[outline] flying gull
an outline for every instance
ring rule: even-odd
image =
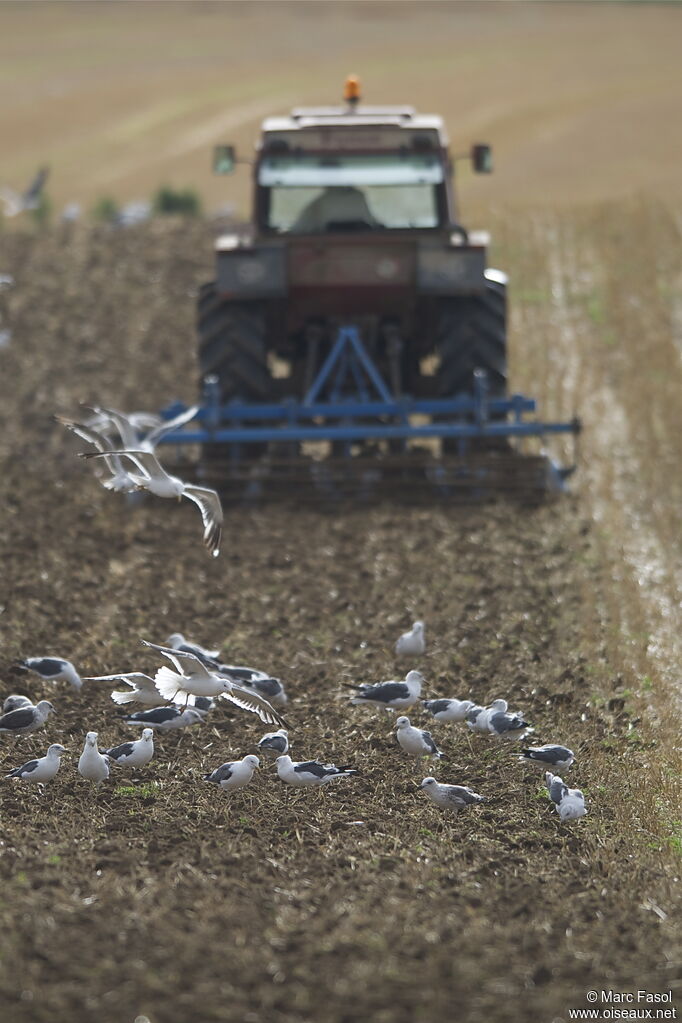
[[[7,218],[16,216],[25,211],[37,209],[40,203],[45,183],[49,174],[49,166],[41,166],[26,190],[22,194],[9,187],[0,187],[0,199],[5,205],[4,214]]]
[[[282,755],[289,752],[288,731],[285,729],[279,729],[279,731],[267,733],[262,737],[258,744],[258,749],[270,756]]]
[[[104,462],[109,475],[101,480],[103,487],[117,493],[129,493],[139,488],[132,473],[125,468],[120,457],[114,453],[114,446],[105,434],[84,423],[80,423],[56,414],[55,420],[71,432],[95,446],[98,453],[104,458]]]
[[[239,789],[248,785],[252,779],[254,773],[260,762],[258,757],[254,755],[247,755],[242,760],[225,763],[209,774],[204,775],[204,781],[215,784],[227,791]]]
[[[190,484],[166,472],[153,452],[137,449],[115,450],[113,454],[126,456],[140,471],[131,474],[137,488],[147,490],[160,498],[187,498],[197,505],[201,513],[204,530],[204,544],[213,557],[218,557],[222,529],[223,513],[219,496],[215,490]],[[103,452],[83,452],[79,456],[88,459],[92,458],[107,457]]]
[[[475,793],[470,787],[438,783],[434,777],[425,777],[421,784],[421,788],[429,799],[442,809],[451,811],[456,815],[462,809],[471,804],[486,802],[485,797]]]
[[[551,800],[556,804],[555,808],[562,821],[579,818],[587,814],[584,796],[581,790],[569,788],[558,775],[554,775],[550,772],[546,772],[545,776],[548,793]]]
[[[453,698],[451,699],[439,699],[423,701],[424,707],[437,721],[461,723],[465,721],[467,714],[476,706],[471,700],[461,700]]]
[[[125,718],[126,724],[141,725],[163,732],[180,729],[205,722],[205,713],[194,707],[182,707],[175,705],[163,705],[149,710],[136,712]]]
[[[49,701],[41,700],[36,706],[23,706],[0,716],[0,732],[8,733],[16,735],[31,733],[44,726],[50,714],[55,712],[53,706]]]
[[[56,657],[33,657],[19,661],[19,666],[36,674],[44,680],[49,682],[68,681],[74,689],[80,690],[82,686],[82,681],[71,661]]]
[[[17,778],[28,781],[40,783],[52,780],[56,775],[59,769],[61,755],[67,751],[61,744],[51,744],[48,749],[46,756],[30,761],[6,774],[5,778]]]
[[[85,407],[102,420],[108,420],[116,429],[120,437],[122,448],[126,449],[153,452],[158,444],[168,435],[195,418],[201,406],[196,405],[187,409],[171,419],[159,422],[141,436],[139,426],[139,413],[127,414],[115,409],[100,407]]]
[[[395,647],[395,652],[398,656],[415,657],[423,655],[426,649],[424,630],[424,623],[421,621],[416,621],[410,630],[402,634],[396,642]]]
[[[373,684],[365,683],[349,687],[357,690],[356,695],[349,701],[354,705],[370,704],[393,710],[402,710],[408,708],[420,699],[423,676],[419,671],[411,670],[403,682],[390,681]]]
[[[573,751],[560,745],[548,744],[538,747],[529,747],[521,750],[520,761],[533,762],[544,768],[548,767],[554,770],[566,770],[573,764],[575,757]]]
[[[160,698],[153,678],[141,672],[132,672],[84,678],[84,681],[122,681],[131,688],[127,690],[113,690],[110,698],[119,705],[135,702],[150,706],[157,706]],[[193,704],[193,697],[188,701]]]
[[[90,730],[86,736],[84,748],[78,762],[78,772],[85,779],[96,783],[98,787],[105,780],[109,777],[109,764],[108,757],[99,752],[97,743],[98,733]]]
[[[439,750],[429,731],[425,731],[412,726],[408,717],[402,716],[396,720],[396,738],[403,751],[419,759],[425,755],[441,758],[445,755]]]
[[[103,754],[118,765],[136,768],[144,766],[150,762],[154,755],[153,728],[145,727],[139,740],[124,743],[112,748],[103,750]]]
[[[161,653],[171,661],[176,668],[175,672],[165,666],[160,668],[155,675],[156,688],[163,698],[172,702],[182,698],[189,702],[189,696],[222,697],[242,708],[258,715],[264,723],[283,727],[286,723],[268,701],[255,692],[245,688],[229,679],[211,672],[195,654],[164,647],[142,640],[144,645]]]
[[[358,771],[348,766],[338,767],[332,764],[324,764],[316,760],[296,763],[292,761],[289,755],[280,755],[276,760],[278,775],[281,780],[287,784],[298,787],[311,786],[321,786],[336,779],[358,775]]]

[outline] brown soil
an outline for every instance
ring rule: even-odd
[[[138,639],[162,640],[174,629],[222,649],[230,661],[265,666],[288,684],[293,755],[354,763],[362,774],[322,791],[287,792],[267,764],[247,791],[228,797],[200,781],[205,770],[250,751],[263,730],[254,717],[220,707],[205,728],[159,738],[156,759],[130,785],[123,775],[96,795],[74,771],[86,729],[97,729],[105,746],[128,737],[103,684],[53,692],[58,713],[38,735],[2,743],[3,770],[62,740],[72,753],[43,796],[27,786],[3,783],[1,797],[0,1000],[11,1023],[74,1020],[120,1023],[142,1015],[156,1023],[227,1021],[382,1021],[566,1019],[568,1008],[584,1008],[588,988],[669,990],[676,969],[666,863],[648,841],[638,802],[622,812],[649,754],[616,692],[622,683],[606,658],[604,638],[610,626],[602,597],[610,582],[594,551],[591,527],[576,498],[529,512],[512,506],[408,508],[397,503],[355,510],[227,509],[223,553],[216,563],[204,553],[195,509],[152,500],[133,510],[98,486],[72,441],[50,422],[54,411],[74,413],[81,399],[141,409],[195,396],[192,291],[208,275],[209,245],[203,228],[153,224],[140,230],[0,238],[0,269],[17,277],[6,310],[14,336],[2,359],[2,520],[3,611],[0,617],[2,691],[50,697],[54,690],[12,667],[21,656],[52,653],[72,658],[84,675],[156,666]],[[387,714],[348,706],[342,684],[396,676],[392,642],[417,615],[426,619],[430,644],[425,664],[429,695],[507,696],[531,718],[538,742],[564,741],[579,753],[570,778],[588,794],[590,816],[563,826],[540,790],[540,773],[517,763],[509,748],[440,724],[432,728],[448,759],[433,769],[441,780],[470,784],[490,800],[453,821],[444,818],[416,788],[421,776],[395,747]],[[611,685],[595,699],[595,671]]]

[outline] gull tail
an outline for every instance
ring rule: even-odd
[[[184,677],[166,666],[162,666],[157,672],[154,678],[154,682],[157,690],[164,699],[168,701],[172,701],[180,694],[187,695],[187,691],[184,688]],[[190,701],[193,702],[193,696]]]
[[[113,691],[111,694],[111,699],[118,705],[134,702],[138,699],[137,694],[129,690],[127,691]]]

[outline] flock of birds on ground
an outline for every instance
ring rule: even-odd
[[[220,663],[218,650],[208,650],[175,632],[164,646],[142,640],[144,646],[164,656],[174,667],[160,666],[153,677],[138,671],[81,678],[71,661],[56,657],[33,657],[19,664],[48,682],[66,681],[78,692],[84,682],[123,682],[128,688],[111,692],[111,699],[119,706],[135,703],[148,707],[125,716],[126,724],[143,727],[140,739],[100,750],[97,731],[87,731],[77,770],[82,777],[98,786],[109,778],[111,766],[141,769],[154,757],[154,731],[164,732],[201,724],[219,699],[225,699],[242,709],[257,714],[265,724],[279,726],[261,737],[256,747],[261,754],[275,759],[279,779],[290,787],[319,786],[361,773],[352,766],[325,763],[318,760],[294,761],[289,754],[289,730],[281,712],[288,699],[282,681],[258,669]],[[523,739],[530,727],[521,714],[509,711],[506,700],[496,698],[486,708],[466,699],[446,698],[420,701],[424,676],[415,669],[408,671],[404,680],[354,685],[350,704],[401,712],[395,723],[395,736],[400,749],[419,766],[426,756],[440,761],[443,755],[430,731],[415,727],[403,712],[421,702],[424,710],[440,723],[465,724],[471,732],[511,741]],[[556,771],[568,771],[574,761],[574,752],[561,744],[521,747],[518,759],[544,768],[547,793],[562,821],[582,817],[587,813],[583,792],[570,788]],[[18,736],[31,733],[44,726],[55,707],[45,699],[35,705],[24,695],[12,694],[5,699],[0,724],[0,734]],[[421,791],[440,809],[454,813],[487,799],[466,785],[440,783],[431,774],[421,781]],[[258,756],[250,753],[239,760],[226,762],[203,776],[205,780],[228,792],[247,787],[261,763]],[[44,757],[30,761],[9,772],[5,777],[45,784],[56,776],[66,747],[52,743]],[[416,659],[426,654],[424,622],[415,622],[412,629],[400,636],[394,647],[398,657]]]

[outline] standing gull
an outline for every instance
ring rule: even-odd
[[[0,732],[9,733],[16,735],[31,733],[42,727],[46,722],[50,714],[55,712],[52,704],[48,701],[43,700],[34,706],[23,706],[0,716]]]
[[[203,538],[204,544],[213,557],[218,557],[222,530],[223,512],[219,496],[215,490],[190,484],[166,472],[160,464],[154,452],[138,449],[114,450],[113,454],[126,456],[140,471],[131,474],[137,488],[146,490],[159,497],[179,500],[184,496],[197,505],[201,513],[204,530]],[[102,452],[81,452],[82,458],[107,457]]]
[[[321,786],[336,779],[358,775],[358,771],[348,766],[338,767],[332,764],[324,764],[316,760],[305,762],[293,762],[289,755],[280,755],[276,760],[278,775],[281,780],[287,784],[297,787],[312,786]]]
[[[204,775],[204,781],[215,784],[227,791],[239,789],[248,785],[252,779],[254,773],[260,762],[258,757],[254,755],[247,755],[242,760],[225,763],[209,774]]]
[[[259,670],[243,666],[233,666],[222,664],[219,667],[219,672],[236,681],[241,685],[256,692],[267,700],[275,707],[282,707],[287,704],[288,698],[283,685],[279,679],[270,676],[266,673]]]
[[[390,681],[373,684],[367,683],[349,687],[357,690],[356,696],[352,697],[350,701],[353,705],[371,704],[393,710],[402,710],[408,708],[418,701],[421,695],[423,676],[419,671],[411,670],[403,682]]]
[[[548,767],[554,770],[567,770],[573,763],[575,758],[573,751],[560,745],[546,744],[539,747],[530,747],[521,750],[520,761],[533,762],[544,768]]]
[[[287,729],[279,729],[278,731],[267,733],[262,737],[258,744],[258,749],[270,756],[274,756],[286,754],[289,750],[288,733]]]
[[[400,746],[406,753],[419,759],[427,754],[441,759],[445,755],[439,750],[429,731],[425,731],[412,726],[408,717],[402,716],[396,720],[396,737]]]
[[[426,649],[424,629],[424,623],[421,621],[416,621],[410,630],[402,634],[396,642],[395,647],[395,652],[398,656],[415,657],[423,655]]]
[[[270,703],[258,694],[224,677],[215,674],[198,658],[194,654],[157,645],[143,640],[144,645],[161,653],[173,663],[177,671],[175,672],[165,666],[160,668],[155,675],[156,688],[163,698],[170,701],[176,701],[180,697],[189,702],[191,696],[214,697],[222,697],[232,702],[241,708],[257,714],[264,723],[280,726],[287,725]]]
[[[19,666],[36,674],[44,680],[49,682],[68,681],[74,689],[80,690],[82,686],[82,681],[73,664],[66,659],[55,657],[33,657],[19,661]]]
[[[2,713],[5,714],[17,709],[24,707],[32,707],[33,705],[32,700],[23,695],[17,694],[9,694],[4,700],[2,707]]]
[[[112,748],[104,750],[103,754],[118,765],[136,768],[144,766],[152,760],[154,754],[153,731],[151,727],[145,727],[139,740],[124,743]]]
[[[96,783],[98,787],[105,780],[109,777],[109,766],[108,757],[99,752],[97,743],[98,733],[93,731],[87,733],[83,751],[78,762],[78,772],[85,779]]]
[[[6,774],[5,778],[17,778],[28,781],[40,783],[52,780],[56,775],[59,769],[61,755],[67,751],[61,744],[51,744],[48,749],[46,756],[30,761]]]
[[[545,776],[548,793],[551,800],[556,804],[555,808],[562,821],[579,818],[587,814],[585,803],[584,795],[580,789],[570,789],[558,775],[554,775],[550,772],[546,772]]]
[[[205,722],[205,713],[194,707],[180,707],[176,705],[157,706],[149,710],[137,712],[125,718],[126,724],[140,725],[163,732],[180,729]]]
[[[488,730],[494,735],[501,738],[510,739],[519,739],[523,737],[530,727],[528,723],[524,721],[523,716],[519,714],[514,714],[507,712],[494,712],[488,716]]]
[[[474,708],[475,704],[469,700],[461,700],[453,698],[451,699],[439,699],[423,701],[423,706],[437,721],[461,723],[465,721],[467,714]]]
[[[506,713],[508,709],[508,704],[506,700],[502,699],[495,699],[485,708],[474,707],[469,712],[466,719],[469,727],[473,731],[485,734],[489,734],[489,720],[492,715],[498,713]],[[474,713],[477,709],[478,713]]]
[[[434,777],[425,777],[421,784],[421,788],[429,799],[442,809],[452,811],[455,815],[468,805],[485,802],[485,798],[466,786],[451,785],[438,783]]]

